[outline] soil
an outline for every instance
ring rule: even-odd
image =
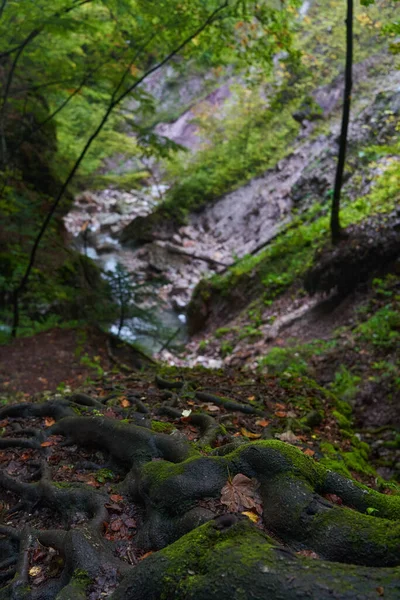
[[[85,328],[67,329],[57,328],[29,337],[19,338],[6,345],[0,346],[0,395],[6,397],[17,393],[27,396],[46,391],[55,392],[60,385],[73,389],[82,385],[88,380],[99,375],[101,371],[110,371],[116,364],[116,360],[127,364],[134,368],[140,368],[141,364],[138,353],[129,346],[121,342],[116,343],[115,338],[101,331],[89,327]],[[146,361],[146,356],[141,359]]]

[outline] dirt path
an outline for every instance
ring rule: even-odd
[[[30,337],[17,339],[8,345],[0,346],[0,394],[16,393],[31,394],[48,390],[54,392],[61,383],[71,387],[81,386],[85,380],[94,376],[101,369],[109,369],[111,365],[107,353],[105,336],[90,330],[64,329],[53,329]]]

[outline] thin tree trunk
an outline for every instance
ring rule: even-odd
[[[346,61],[345,84],[340,143],[338,159],[331,210],[331,237],[333,245],[338,243],[342,237],[342,231],[340,223],[340,203],[346,155],[348,130],[350,115],[351,102],[352,82],[353,44],[353,0],[347,0],[346,37]]]
[[[98,126],[89,138],[84,147],[80,155],[76,161],[49,210],[37,235],[31,251],[27,267],[18,287],[13,291],[13,312],[12,337],[16,337],[19,320],[19,303],[28,281],[35,262],[37,252],[39,245],[56,210],[66,190],[81,164],[92,144],[99,135],[115,107],[119,104],[150,75],[160,69],[174,57],[189,43],[210,25],[229,4],[229,0],[225,0],[225,2],[212,12],[202,25],[182,42],[161,61],[149,69],[128,88],[118,96],[118,93],[122,86],[130,69],[130,65],[125,72],[113,93],[111,97],[110,102]]]

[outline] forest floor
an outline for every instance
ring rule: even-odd
[[[289,536],[282,522],[282,503],[287,502],[288,522],[298,514],[292,505],[296,496],[291,478],[289,488],[277,486],[284,496],[275,499],[271,490],[266,494],[264,473],[287,472],[287,461],[305,461],[304,466],[292,466],[294,478],[313,464],[320,465],[324,478],[332,469],[382,492],[367,500],[368,510],[385,513],[378,500],[392,497],[394,486],[379,479],[368,461],[368,446],[353,433],[349,407],[308,377],[301,375],[269,375],[227,367],[223,370],[153,368],[123,373],[117,366],[98,373],[105,354],[93,338],[86,337],[85,353],[96,349],[96,362],[88,381],[72,392],[53,393],[61,385],[53,375],[49,352],[54,343],[69,339],[71,351],[79,336],[54,331],[38,337],[42,343],[33,346],[33,339],[26,346],[39,350],[35,365],[28,364],[23,379],[9,379],[10,385],[27,386],[23,404],[10,403],[0,408],[0,425],[2,429],[0,518],[2,539],[20,540],[19,551],[8,546],[9,558],[0,564],[0,578],[4,585],[2,598],[14,598],[16,587],[26,585],[29,592],[21,598],[155,598],[152,581],[164,575],[158,552],[197,526],[212,521],[219,532],[239,528],[240,541],[251,535],[262,535],[258,543],[276,544],[294,559],[316,561],[324,570],[332,568],[323,559],[351,562],[346,531],[339,526],[344,559],[327,548],[311,531],[309,540],[296,539],[292,523]],[[323,510],[339,508],[352,516],[367,509],[357,496],[347,498],[348,489],[339,478],[335,483],[315,484]],[[143,562],[154,559],[157,576],[145,576],[148,591],[138,591]],[[88,374],[72,361],[67,371],[71,388]],[[395,598],[397,584],[388,580],[384,588],[380,579],[370,585],[374,594],[377,588],[386,590],[385,597]],[[34,394],[39,371],[52,393]],[[248,453],[254,442],[267,464],[262,468]],[[373,552],[373,566],[386,566],[379,545]],[[93,547],[84,547],[86,532],[94,537]],[[76,352],[62,355],[66,365]],[[218,472],[226,461],[225,475]],[[295,452],[282,459],[290,447]],[[187,573],[197,568],[192,561]],[[387,566],[394,564],[389,554]],[[22,537],[31,531],[29,541]],[[309,501],[315,503],[316,493]]]

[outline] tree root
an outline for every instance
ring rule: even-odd
[[[250,405],[238,403],[228,398],[224,398],[205,392],[199,391],[195,393],[195,397],[199,400],[203,402],[207,402],[215,404],[224,408],[229,411],[236,411],[241,412],[247,414],[255,414],[260,416],[264,416],[264,412]]]
[[[35,451],[40,457],[34,464],[36,481],[21,481],[3,470],[0,474],[0,487],[17,495],[27,510],[49,508],[63,517],[63,529],[43,530],[27,526],[20,531],[0,525],[0,585],[0,600],[61,600],[85,598],[101,573],[115,584],[110,590],[112,600],[138,600],[170,598],[219,600],[228,593],[233,598],[307,599],[400,597],[400,497],[381,494],[331,471],[286,443],[274,440],[228,445],[205,457],[204,450],[220,432],[217,421],[203,412],[191,414],[187,420],[200,429],[200,439],[195,448],[180,434],[165,435],[145,428],[105,417],[76,415],[74,406],[97,407],[104,404],[94,399],[75,395],[68,400],[10,406],[0,410],[0,418],[31,418],[50,416],[57,422],[42,432],[46,440],[61,435],[70,443],[99,449],[123,468],[124,480],[113,489],[124,493],[128,501],[142,507],[143,514],[134,543],[136,550],[160,550],[135,566],[117,557],[115,544],[104,536],[104,526],[109,520],[109,492],[80,483],[60,484],[52,480],[52,466],[47,462],[48,446],[41,446],[37,439],[2,438],[6,447],[25,447],[27,441],[36,442]],[[280,545],[240,513],[246,511],[233,503],[229,508],[232,513],[215,519],[213,504],[220,502],[221,490],[239,474],[258,482],[263,527],[285,545]],[[37,586],[32,586],[30,577],[31,549],[37,540],[44,547],[56,549],[64,560],[60,574]],[[77,512],[85,514],[86,520],[78,525],[73,522]],[[198,392],[200,399],[215,402],[215,396]],[[340,497],[342,505],[332,504],[328,493]],[[308,559],[307,552],[318,558]]]

